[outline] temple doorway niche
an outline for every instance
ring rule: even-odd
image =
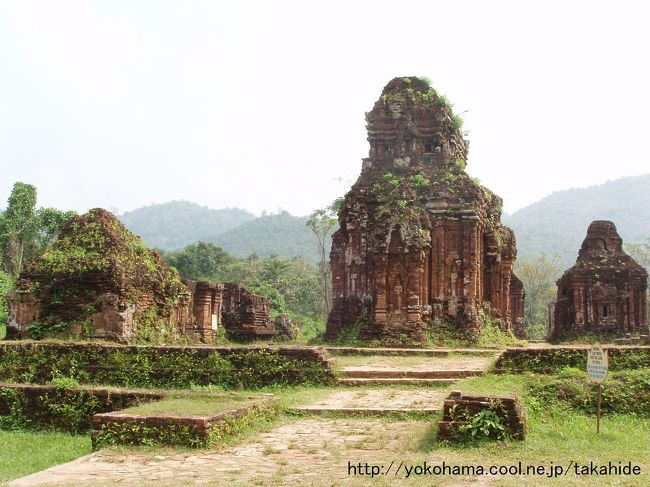
[[[407,317],[407,303],[408,275],[406,265],[407,255],[401,231],[399,227],[395,227],[391,233],[388,248],[387,294],[388,296],[387,309],[389,317],[389,322],[405,322]]]

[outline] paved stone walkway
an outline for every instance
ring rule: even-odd
[[[370,485],[368,476],[348,476],[348,462],[368,462],[386,467],[394,461],[441,463],[442,459],[423,453],[422,446],[431,434],[432,422],[423,420],[401,421],[376,418],[332,418],[310,417],[283,424],[269,432],[256,434],[248,442],[222,450],[176,451],[172,449],[148,450],[139,449],[121,450],[103,450],[81,458],[11,482],[11,486],[72,485],[97,486],[132,485],[178,486],[187,485],[244,486],[253,485],[303,486]],[[408,389],[394,388],[334,390],[328,397],[304,406],[325,409],[367,409],[380,408],[385,410],[430,412],[439,409],[449,391],[429,388]],[[362,359],[339,357],[349,367],[362,367],[376,370],[382,368],[412,370],[484,370],[494,356],[470,356],[428,357],[390,357],[368,356]],[[393,474],[372,479],[372,486],[404,485],[431,485],[428,481],[423,484]],[[455,477],[449,485],[485,485],[486,479],[462,479]]]
[[[383,421],[376,419],[330,419],[308,418],[282,425],[267,433],[258,434],[247,443],[221,451],[202,450],[182,453],[164,450],[159,455],[134,450],[127,455],[109,450],[99,452],[11,482],[10,486],[72,485],[76,486],[143,485],[170,486],[195,485],[235,486],[262,485],[297,486],[368,485],[368,476],[348,476],[348,462],[369,462],[382,465],[387,468],[391,461],[411,461],[428,458],[417,451],[429,432],[431,424],[425,421]],[[412,479],[392,475],[373,479],[372,485],[413,485]],[[429,455],[428,460],[439,463],[443,460]],[[479,485],[474,480],[466,479],[467,485]],[[463,479],[455,478],[453,485],[458,485]]]
[[[486,370],[490,364],[494,360],[494,356],[459,356],[441,357],[425,357],[373,356],[339,357],[335,358],[335,363],[340,365],[341,371],[370,370],[432,371],[449,370]]]
[[[345,412],[364,411],[381,413],[383,409],[388,412],[400,412],[437,411],[441,410],[444,399],[449,393],[445,391],[429,389],[395,389],[384,388],[380,389],[348,390],[335,391],[326,398],[312,403],[299,406],[295,409],[315,412],[324,411]]]

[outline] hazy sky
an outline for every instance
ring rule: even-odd
[[[97,206],[122,210],[183,198],[215,208],[238,206],[257,213],[281,208],[301,216],[334,200],[355,180],[368,151],[364,118],[386,83],[395,76],[425,76],[462,111],[470,141],[468,171],[505,199],[505,210],[511,212],[559,189],[592,185],[623,176],[650,172],[649,122],[650,100],[648,2],[587,2],[409,1],[161,1],[58,1],[0,0],[0,207],[18,179],[38,186],[40,205],[80,211]]]

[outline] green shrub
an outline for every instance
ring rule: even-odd
[[[249,388],[277,384],[328,384],[333,380],[331,373],[320,360],[296,359],[284,356],[280,350],[243,348],[223,355],[218,349],[211,352],[199,347],[161,347],[139,346],[71,345],[40,343],[18,345],[6,344],[0,345],[0,381],[46,384],[61,376],[86,384],[98,384],[128,387],[188,389],[194,385],[215,385],[227,388]]]
[[[99,400],[88,392],[65,389],[58,389],[53,393],[47,393],[34,397],[16,389],[5,387],[0,389],[0,404],[3,410],[8,413],[0,417],[0,429],[30,428],[40,428],[61,430],[73,434],[82,433],[90,429],[93,414],[101,412]]]
[[[48,384],[58,388],[75,388],[80,386],[79,382],[75,379],[71,377],[59,376],[53,378]]]
[[[13,290],[15,284],[13,279],[11,275],[0,271],[0,324],[4,325],[6,323],[8,314],[8,307],[6,299],[7,294]],[[4,337],[4,333],[0,335],[0,339]]]
[[[591,414],[596,411],[598,387],[589,381],[585,373],[579,369],[571,368],[565,368],[556,377],[542,376],[531,382],[529,392],[533,399],[549,408],[555,405]],[[610,413],[629,414],[644,417],[650,417],[650,370],[642,370],[614,372],[609,375],[602,387],[602,413]]]
[[[333,341],[333,343],[337,345],[352,346],[359,346],[364,344],[359,338],[359,336],[361,329],[365,324],[364,320],[359,320],[351,326],[346,327],[341,330]]]
[[[511,373],[530,372],[546,374],[557,373],[566,367],[572,367],[582,370],[586,370],[587,353],[586,349],[566,348],[548,348],[544,349],[536,349],[508,351],[501,355],[496,364],[496,369],[500,372]],[[650,368],[650,348],[612,348],[608,350],[609,360],[609,370],[613,371],[631,369]]]
[[[501,439],[505,434],[505,426],[502,420],[495,411],[485,409],[472,416],[467,425],[463,426],[463,430],[468,433],[469,433],[472,438],[490,438]]]
[[[502,347],[515,345],[518,341],[511,331],[506,331],[502,330],[498,323],[493,320],[485,313],[481,312],[480,317],[482,323],[476,340],[476,345],[481,346],[498,346]]]
[[[459,404],[454,404],[449,411],[449,416],[451,419],[449,439],[462,442],[470,442],[482,440],[500,440],[506,438],[508,434],[504,420],[505,411],[501,402],[495,399],[490,401],[488,407],[477,412],[473,412],[469,409]]]

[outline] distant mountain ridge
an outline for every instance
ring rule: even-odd
[[[591,221],[604,219],[613,221],[625,243],[641,243],[650,238],[650,173],[640,176],[626,177],[595,186],[558,191],[510,215],[504,215],[502,221],[516,232],[518,257],[533,258],[541,252],[559,255],[562,269],[566,269],[575,263],[578,250]],[[120,218],[129,229],[142,237],[147,245],[167,250],[178,249],[200,240],[212,242],[238,257],[245,257],[253,253],[263,257],[275,254],[285,257],[300,256],[314,263],[319,257],[315,238],[306,225],[307,217],[298,217],[285,212],[258,217],[237,207],[215,210],[185,201],[174,201],[165,204],[149,206],[123,214]]]
[[[229,208],[216,210],[185,201],[174,201],[166,203],[148,206],[125,213],[119,217],[128,229],[139,235],[148,246],[166,250],[176,250],[199,241],[212,242],[238,257],[246,257],[253,253],[261,257],[267,257],[273,254],[289,258],[299,256],[311,262],[317,262],[320,258],[315,237],[306,225],[308,217],[296,217],[285,211],[275,214],[263,214],[260,218],[240,208]]]
[[[178,249],[200,240],[205,240],[236,227],[256,218],[252,213],[238,208],[212,209],[187,201],[172,201],[161,204],[155,204],[124,213],[119,218],[129,230],[139,235],[148,246],[168,250]]]
[[[612,220],[625,243],[634,243],[645,242],[650,236],[650,173],[638,176],[625,177],[587,188],[575,188],[556,192],[510,215],[504,215],[501,220],[516,232],[518,257],[531,258],[542,252],[559,255],[562,267],[566,268],[574,264],[579,249],[588,227],[593,220]]]
[[[209,241],[238,257],[245,257],[253,253],[263,257],[267,257],[273,254],[288,258],[299,256],[310,262],[315,262],[319,261],[319,256],[316,238],[306,224],[308,217],[296,217],[285,211],[278,214],[264,215],[213,237]]]

